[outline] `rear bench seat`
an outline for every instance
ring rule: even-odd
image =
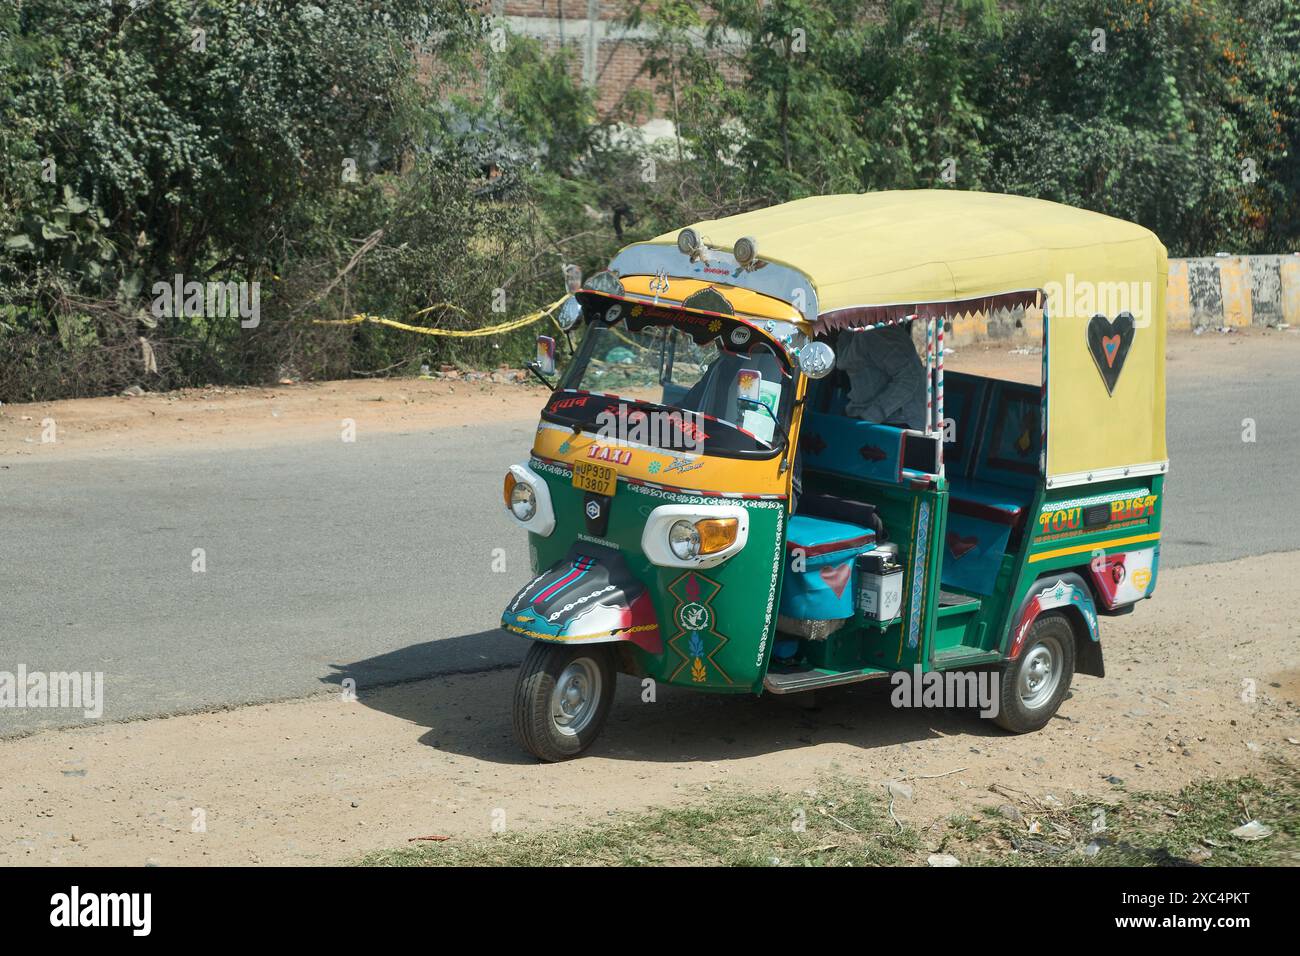
[[[1036,386],[952,372],[946,380],[945,415],[955,423],[944,453],[950,496],[942,584],[979,594],[991,594],[1005,553],[1019,542],[1027,523],[1027,513],[1037,487],[1041,429],[1038,419],[1041,397]],[[898,429],[843,416],[843,389],[831,378],[815,383],[801,441],[806,467],[896,484],[905,484],[903,433]],[[849,513],[842,505],[823,507],[800,499],[799,512],[882,529],[864,515]]]
[[[1041,432],[1037,419],[1040,400],[1039,390],[1031,385],[1002,381],[961,373],[950,374],[945,412],[955,426],[951,441],[945,443],[945,459],[953,509],[1018,528],[1036,489]],[[1010,441],[1027,430],[1028,443],[1016,450]],[[1029,423],[1022,421],[1027,414],[1033,417]]]
[[[950,497],[941,584],[979,594],[992,594],[1005,553],[1021,539],[1038,480],[1037,472],[1041,433],[1037,418],[1040,398],[1038,390],[1033,386],[956,373],[949,377],[953,381],[951,414],[955,427],[954,441],[945,446]]]
[[[1029,493],[1021,495],[1020,489],[961,477],[955,477],[950,480],[950,513],[957,513],[1009,526],[1015,531],[1022,527],[1029,498]]]

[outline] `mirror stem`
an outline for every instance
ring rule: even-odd
[[[555,386],[542,374],[536,361],[532,361],[526,364],[525,368],[529,371],[543,384],[551,391],[555,392]]]

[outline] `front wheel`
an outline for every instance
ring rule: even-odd
[[[617,675],[609,648],[602,645],[568,646],[538,642],[533,644],[522,663],[515,690],[513,708],[513,727],[516,738],[525,749],[541,760],[556,762],[576,757],[592,744],[604,726],[613,698]]]
[[[1075,634],[1069,620],[1061,614],[1049,612],[1038,617],[1031,626],[1019,656],[1002,671],[999,710],[994,719],[998,725],[1014,733],[1026,733],[1041,729],[1056,712],[1068,692],[1073,677],[1075,660]]]

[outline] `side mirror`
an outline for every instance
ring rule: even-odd
[[[563,331],[569,331],[577,325],[582,315],[582,307],[576,297],[571,295],[562,304],[556,316],[556,320]]]
[[[802,347],[798,353],[800,369],[806,376],[814,380],[823,378],[831,372],[835,365],[835,355],[833,349],[824,342],[815,341]]]
[[[548,336],[542,335],[537,337],[537,357],[535,363],[537,369],[543,376],[553,376],[556,371],[556,347],[555,340]]]

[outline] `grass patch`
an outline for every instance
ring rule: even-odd
[[[1064,806],[1019,806],[1023,819],[1016,821],[998,812],[983,813],[975,834],[963,833],[967,857],[953,850],[964,862],[1004,865],[1220,866],[1300,865],[1300,775],[1294,767],[1280,765],[1264,779],[1255,776],[1201,781],[1174,793],[1118,791],[1106,800],[1078,800]],[[1232,830],[1251,820],[1259,820],[1273,831],[1265,840],[1247,841],[1230,835]]]
[[[477,841],[417,844],[368,856],[362,862],[369,865],[466,865],[509,866],[627,865],[818,866],[845,865],[886,865],[903,863],[921,847],[917,830],[897,826],[888,816],[886,803],[862,787],[836,782],[826,788],[800,795],[742,793],[717,795],[701,806],[653,811],[594,826],[525,833],[508,833]]]
[[[649,811],[599,825],[507,834],[467,842],[419,843],[366,856],[364,866],[557,866],[590,865],[821,866],[925,865],[930,853],[950,853],[966,865],[1242,866],[1300,864],[1300,782],[1296,768],[1279,766],[1276,775],[1204,781],[1174,793],[1116,791],[1105,801],[1085,799],[1053,806],[1026,797],[1014,803],[1015,811],[977,810],[954,816],[925,830],[895,823],[888,811],[888,800],[882,787],[837,778],[802,794],[718,793],[699,806]],[[1269,838],[1250,843],[1231,836],[1229,831],[1254,818],[1273,829]]]

